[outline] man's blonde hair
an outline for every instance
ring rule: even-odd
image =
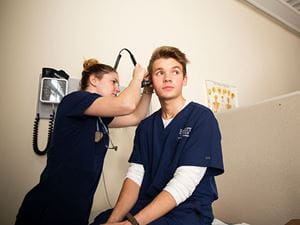
[[[162,58],[172,58],[174,59],[182,65],[183,69],[183,75],[186,76],[186,64],[189,62],[185,54],[178,49],[178,48],[170,46],[163,46],[156,48],[152,55],[149,62],[148,68],[147,68],[151,78],[153,70],[152,69],[154,61],[159,59]]]

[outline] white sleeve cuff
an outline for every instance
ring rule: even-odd
[[[144,168],[142,164],[132,163],[130,163],[130,165],[128,169],[128,171],[125,178],[129,178],[130,179],[136,183],[140,186],[141,186],[143,180],[144,174]]]
[[[170,193],[175,200],[177,205],[178,205],[192,195],[196,187],[200,182],[204,175],[206,171],[206,167],[190,166],[181,166],[176,169],[176,170],[173,177],[168,183],[164,189],[166,191]]]

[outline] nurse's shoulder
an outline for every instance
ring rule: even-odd
[[[100,97],[100,95],[95,93],[91,93],[84,91],[76,91],[72,92],[63,97],[60,103],[59,104],[60,107],[66,106],[70,106],[72,107],[75,103],[75,105],[84,100],[90,98],[95,99],[99,97]]]
[[[68,94],[64,96],[61,102],[70,101],[79,101],[83,98],[93,95],[97,96],[97,97],[101,96],[99,94],[87,92],[88,91],[82,91],[78,90],[80,91],[75,91]]]

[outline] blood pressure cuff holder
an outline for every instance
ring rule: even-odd
[[[61,70],[56,70],[52,68],[42,68],[42,78],[46,77],[53,78],[62,78],[68,80],[69,78],[69,76],[65,71]]]

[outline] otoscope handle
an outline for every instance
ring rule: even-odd
[[[151,85],[151,81],[147,80],[143,80],[141,85],[142,87],[143,88]]]

